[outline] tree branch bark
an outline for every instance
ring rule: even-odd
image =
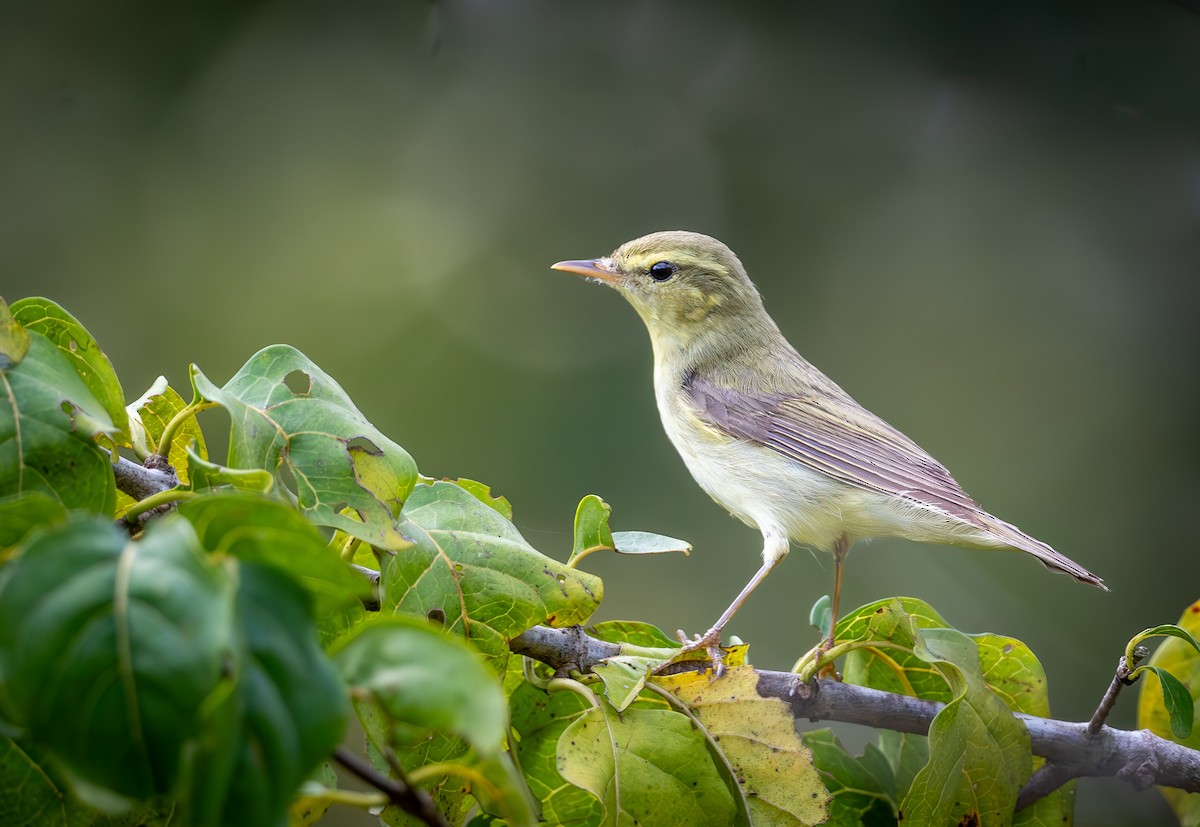
[[[1156,784],[1200,793],[1200,753],[1145,731],[1126,731],[1103,725],[1089,732],[1089,725],[1014,713],[1029,731],[1033,753],[1046,759],[1048,763],[1034,775],[1018,797],[1018,809],[1027,806],[1073,778],[1118,776],[1140,789]],[[777,698],[790,705],[795,720],[844,722],[924,735],[943,704],[830,680],[819,680],[807,685],[791,673],[758,670],[760,696]],[[510,649],[559,669],[571,664],[586,672],[596,663],[620,653],[620,646],[587,636],[581,628],[555,629],[538,626],[510,641]]]

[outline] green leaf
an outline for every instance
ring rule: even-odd
[[[941,671],[913,652],[921,628],[935,628],[947,626],[943,618],[926,603],[915,598],[899,597],[870,603],[839,620],[836,639],[839,644],[855,641],[888,643],[888,646],[874,646],[850,652],[845,659],[844,676],[845,682],[942,702],[950,701],[953,696]]]
[[[823,639],[828,638],[832,621],[832,601],[829,595],[822,595],[813,605],[810,610],[809,621],[810,625],[817,629]]]
[[[713,681],[697,672],[654,678],[655,683],[669,690],[688,707],[708,733],[711,747],[716,748],[742,792],[751,823],[755,825],[812,825],[824,823],[828,817],[830,796],[813,764],[813,756],[795,731],[795,722],[786,703],[776,698],[763,697],[757,692],[758,674],[752,667],[734,667],[720,680]]]
[[[1167,670],[1160,667],[1148,666],[1147,669],[1154,672],[1158,677],[1162,693],[1163,705],[1169,716],[1171,731],[1175,740],[1186,740],[1191,733],[1194,713],[1194,702],[1186,686]]]
[[[190,444],[185,451],[188,466],[191,471],[191,483],[189,487],[195,491],[203,491],[227,486],[233,490],[256,493],[269,493],[274,487],[274,476],[268,471],[261,469],[234,469],[202,459],[194,450]]]
[[[855,757],[849,754],[831,730],[826,728],[804,733],[801,737],[804,745],[812,751],[815,765],[826,788],[832,796],[827,824],[837,827],[856,827],[865,823],[895,822],[898,808],[898,799],[892,767],[882,752],[874,744],[868,744],[862,756]]]
[[[127,808],[119,811],[100,811],[88,806],[71,793],[69,781],[56,768],[54,763],[33,742],[17,741],[0,736],[0,825],[44,827],[165,827],[180,820],[174,819],[176,808],[171,800],[165,798],[153,800],[145,804],[130,806],[128,802],[114,802]]]
[[[204,556],[189,525],[182,521],[161,521],[139,542],[132,542],[106,520],[95,519],[37,535],[15,560],[0,571],[0,709],[74,774],[92,784],[138,800],[172,791],[186,750],[194,747],[201,707],[223,683],[231,645],[234,584],[227,571]]]
[[[272,566],[243,562],[238,568],[237,616],[240,647],[235,694],[231,698],[235,737],[211,751],[195,785],[195,805],[202,823],[227,827],[254,827],[285,823],[290,804],[302,783],[332,752],[343,737],[348,713],[347,691],[330,662],[316,643],[308,594],[283,571]]]
[[[891,730],[878,730],[876,741],[880,754],[886,759],[891,769],[894,780],[893,792],[897,804],[911,787],[914,778],[926,764],[929,758],[928,740],[926,736],[898,732]]]
[[[600,824],[601,814],[599,799],[567,781],[559,774],[558,745],[562,733],[587,709],[587,702],[575,692],[560,691],[549,694],[524,682],[512,693],[510,704],[513,728],[517,735],[513,746],[532,792],[540,802],[544,823],[580,827]]]
[[[439,620],[447,629],[470,640],[492,663],[498,674],[503,672],[508,653],[507,642],[538,623],[565,626],[583,623],[599,604],[603,589],[600,579],[565,566],[535,551],[508,520],[455,484],[441,482],[417,487],[406,501],[401,514],[401,529],[416,545],[385,560],[382,581],[384,610]]]
[[[232,419],[229,465],[235,468],[265,470],[292,478],[301,510],[312,522],[342,530],[379,548],[398,551],[410,545],[397,526],[398,510],[417,482],[417,470],[409,453],[374,428],[354,405],[340,386],[296,349],[277,344],[255,354],[224,387],[218,388],[193,365],[193,384],[198,396],[224,406]],[[341,513],[347,505],[362,519],[356,520]]]
[[[28,352],[19,364],[0,372],[0,496],[39,491],[58,499],[68,508],[112,515],[115,505],[115,481],[107,455],[96,446],[93,438],[117,432],[104,409],[79,378],[65,356],[44,336],[31,332]]]
[[[512,506],[504,496],[493,496],[489,485],[470,479],[460,478],[455,480],[447,480],[466,490],[486,505],[496,511],[507,520],[511,521],[513,516]]]
[[[636,621],[605,621],[589,626],[589,633],[601,640],[616,643],[627,643],[642,647],[657,648],[679,648],[679,642],[654,625]]]
[[[622,554],[646,554],[679,553],[689,555],[692,549],[692,545],[685,541],[653,533],[640,531],[612,532],[611,537],[615,544],[615,552]]]
[[[558,741],[558,770],[564,779],[597,797],[604,811],[604,824],[727,824],[733,821],[735,811],[733,799],[708,755],[704,737],[685,716],[671,710],[631,708],[620,714],[605,702],[590,708],[566,727]]]
[[[1037,658],[1027,646],[1017,639],[998,635],[971,635],[979,651],[981,672],[988,688],[1000,698],[1010,710],[1041,717],[1051,717],[1044,669]],[[1074,808],[1075,784],[1070,782],[1015,814],[1013,825],[1055,825],[1060,827],[1071,824]],[[1035,771],[1044,763],[1044,759],[1034,755],[1032,767]]]
[[[607,659],[602,663],[595,665],[592,670],[603,682],[607,699],[617,712],[622,712],[636,700],[638,694],[644,688],[646,680],[651,670],[662,663],[662,659],[654,659],[643,657],[618,655]]]
[[[221,492],[182,503],[179,509],[180,516],[191,522],[204,548],[214,553],[231,555],[241,561],[271,566],[286,572],[306,588],[314,600],[315,614],[321,617],[355,604],[370,593],[370,584],[328,548],[319,532],[296,511],[280,503],[247,493]]]
[[[67,511],[60,501],[42,492],[34,491],[0,498],[0,565],[4,562],[5,556],[2,552],[20,543],[29,533],[38,528],[62,525],[67,520]]]
[[[496,756],[501,749],[507,720],[506,700],[495,675],[468,646],[421,620],[395,615],[362,625],[333,649],[332,656],[344,680],[361,696],[366,695],[383,710],[393,724],[460,737],[470,743],[481,756]]]
[[[14,319],[12,312],[8,305],[0,297],[0,371],[7,370],[21,361],[28,350],[30,343],[30,339],[28,331]]]
[[[107,414],[107,418],[116,428],[111,437],[119,444],[125,444],[129,437],[129,425],[124,404],[124,393],[110,361],[91,335],[75,317],[53,301],[38,296],[17,301],[12,306],[13,317],[28,330],[42,334],[54,343]]]
[[[609,526],[609,519],[611,515],[611,507],[596,495],[590,494],[582,499],[578,505],[574,523],[574,538],[571,562],[598,550],[612,549],[616,546]]]
[[[515,765],[511,753],[506,751],[479,762],[473,767],[486,779],[485,783],[473,784],[470,790],[482,810],[497,819],[487,822],[502,827],[533,827],[539,822],[536,803],[521,770]]]
[[[1002,823],[1011,817],[1019,790],[1033,772],[1028,731],[984,682],[976,644],[964,634],[952,629],[923,629],[914,652],[923,660],[941,667],[954,696],[932,721],[929,734],[930,762],[916,776],[900,807],[905,819],[917,824],[968,823]]]
[[[190,521],[173,514],[153,523],[140,541],[132,541],[105,520],[88,520],[35,536],[0,576],[0,710],[76,779],[71,788],[89,800],[111,806],[119,795],[136,801],[164,795],[181,801],[185,821],[201,825],[281,824],[295,790],[341,739],[346,713],[346,691],[316,643],[309,595],[282,570],[204,550]],[[227,550],[242,541],[216,543]],[[210,525],[206,540],[220,533]]]
[[[1127,659],[1131,660],[1130,656],[1135,646],[1149,638],[1159,636],[1173,637],[1185,641],[1200,653],[1200,644],[1190,632],[1178,625],[1172,624],[1164,624],[1144,630],[1133,637],[1127,646],[1126,652]]]
[[[580,502],[575,516],[573,549],[568,565],[575,567],[581,559],[594,552],[608,550],[623,554],[654,554],[678,552],[688,555],[692,549],[691,545],[679,539],[641,531],[610,532],[611,507],[596,495],[587,495]]]

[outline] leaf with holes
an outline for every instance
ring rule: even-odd
[[[396,514],[418,479],[415,464],[407,452],[376,429],[355,406],[341,386],[298,351],[285,345],[274,345],[257,353],[220,389],[192,365],[194,390],[203,398],[226,407],[232,420],[228,466],[243,469],[263,469],[293,482],[300,508],[312,522],[342,530],[380,548],[397,551],[410,545],[398,527]],[[360,521],[340,513],[347,506],[357,511]]]
[[[527,543],[512,523],[457,485],[441,482],[418,486],[407,499],[401,513],[401,529],[416,545],[384,561],[382,582],[384,610],[437,619],[449,630],[470,640],[492,663],[502,673],[508,654],[507,642],[538,623],[565,626],[584,622],[601,602],[602,584],[597,577],[570,568],[539,553]]]
[[[56,303],[46,298],[30,297],[16,302],[11,306],[14,319],[29,331],[40,333],[53,342],[94,397],[101,405],[115,429],[110,435],[117,444],[126,444],[129,436],[129,425],[125,408],[123,390],[111,363],[92,336],[76,318]]]
[[[37,491],[56,498],[67,508],[111,515],[115,507],[115,480],[107,455],[96,446],[95,437],[117,433],[101,403],[95,399],[61,351],[47,338],[35,332],[29,334],[29,347],[22,361],[0,372],[0,497]]]
[[[490,486],[477,481],[465,478],[446,481],[457,485],[468,491],[483,503],[499,513],[506,519],[511,521],[513,517],[513,509],[510,502],[505,497],[492,495]]]

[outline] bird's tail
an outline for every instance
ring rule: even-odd
[[[1018,528],[989,514],[983,515],[988,531],[1013,548],[1027,552],[1037,558],[1049,569],[1070,575],[1079,581],[1096,587],[1108,591],[1102,579],[1066,556],[1056,551],[1049,545],[1025,533]]]

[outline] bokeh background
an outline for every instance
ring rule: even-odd
[[[847,606],[901,593],[928,599],[959,629],[1014,634],[1044,659],[1056,716],[1085,720],[1104,690],[1125,640],[1144,627],[1174,620],[1200,593],[1195,539],[1200,197],[1200,12],[1187,4],[770,3],[322,2],[97,3],[7,3],[0,15],[0,290],[8,300],[46,294],[77,314],[108,351],[132,400],[161,373],[183,388],[189,361],[220,383],[261,346],[281,341],[296,345],[342,383],[370,419],[413,453],[425,474],[477,477],[511,499],[524,534],[548,555],[565,556],[577,499],[594,491],[614,505],[614,528],[652,530],[692,540],[693,557],[588,559],[607,584],[601,618],[635,618],[701,632],[758,565],[759,536],[705,499],[662,434],[652,398],[648,340],[636,316],[613,292],[546,269],[554,260],[597,256],[646,231],[686,227],[718,236],[738,251],[784,332],[818,367],[945,462],[977,500],[1105,577],[1113,593],[1093,591],[1016,554],[968,552],[883,540],[858,547],[848,560]],[[784,669],[815,640],[808,607],[831,588],[832,562],[800,549],[771,577],[732,624],[761,667]],[[1160,798],[1109,778],[1080,784],[1078,824],[1171,824]],[[1134,691],[1115,710],[1114,724],[1134,725]]]

